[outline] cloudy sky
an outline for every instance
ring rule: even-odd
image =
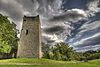
[[[17,28],[21,31],[22,19],[24,15],[29,16],[35,16],[39,14],[40,16],[41,25],[42,37],[42,41],[46,43],[52,44],[60,42],[65,42],[70,44],[70,46],[73,46],[75,50],[82,51],[89,50],[94,49],[92,50],[100,49],[100,0],[0,0],[0,13],[4,14],[2,15],[7,15],[11,21],[13,21],[17,24]]]

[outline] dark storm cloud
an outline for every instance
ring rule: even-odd
[[[52,26],[54,27],[46,28],[44,31],[49,34],[53,34],[56,33],[54,34],[59,34],[63,32],[64,30],[65,32],[65,28],[62,26]]]
[[[52,17],[50,20],[51,21],[74,21],[72,22],[80,20],[82,18],[86,17],[86,14],[84,13],[78,13],[79,10],[77,9],[73,9],[75,10],[72,10],[65,12],[61,15]],[[85,12],[82,10],[80,10],[80,12]]]
[[[19,21],[23,14],[23,9],[22,9],[20,4],[19,4],[14,0],[9,0],[11,1],[5,0],[0,0],[0,12],[3,12],[4,13],[9,17],[15,21]],[[17,5],[18,5],[18,6],[17,7]]]
[[[42,42],[47,43],[51,43],[55,42],[55,40],[51,40],[50,38],[46,36],[42,36]]]

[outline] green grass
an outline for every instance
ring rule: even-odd
[[[22,58],[24,59],[10,59],[4,60],[0,60],[0,67],[100,67],[100,59],[98,60],[93,60],[88,62],[84,62],[70,61],[71,62],[65,61],[58,61],[46,59],[38,59],[28,58],[30,59],[26,58]]]

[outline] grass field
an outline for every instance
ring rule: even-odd
[[[0,67],[100,67],[100,59],[98,60],[94,60],[87,62],[83,62],[71,61],[67,62],[69,61],[59,61],[44,59],[33,59],[29,58],[31,59],[24,58],[22,59],[10,59],[4,60],[0,60]]]

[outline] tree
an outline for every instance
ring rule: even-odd
[[[50,49],[50,45],[48,44],[46,44],[42,42],[42,46],[43,58],[49,58],[50,60],[49,53]]]
[[[69,47],[69,45],[62,42],[57,44],[56,44],[52,51],[54,54],[54,55],[60,56],[55,58],[58,60],[75,60],[75,52],[72,47]],[[57,54],[58,54],[59,55],[57,55]]]
[[[54,46],[48,50],[45,54],[45,58],[57,60],[61,60],[65,61],[76,60],[78,56],[77,55],[75,51],[74,52],[73,48],[68,46],[69,45],[62,42],[60,43],[59,43]]]
[[[10,22],[7,17],[0,14],[0,53],[7,53],[11,54],[15,52],[12,51],[17,51],[17,46],[18,44],[17,45],[18,39],[17,34],[18,30],[16,28],[16,24],[13,23],[15,22]]]

